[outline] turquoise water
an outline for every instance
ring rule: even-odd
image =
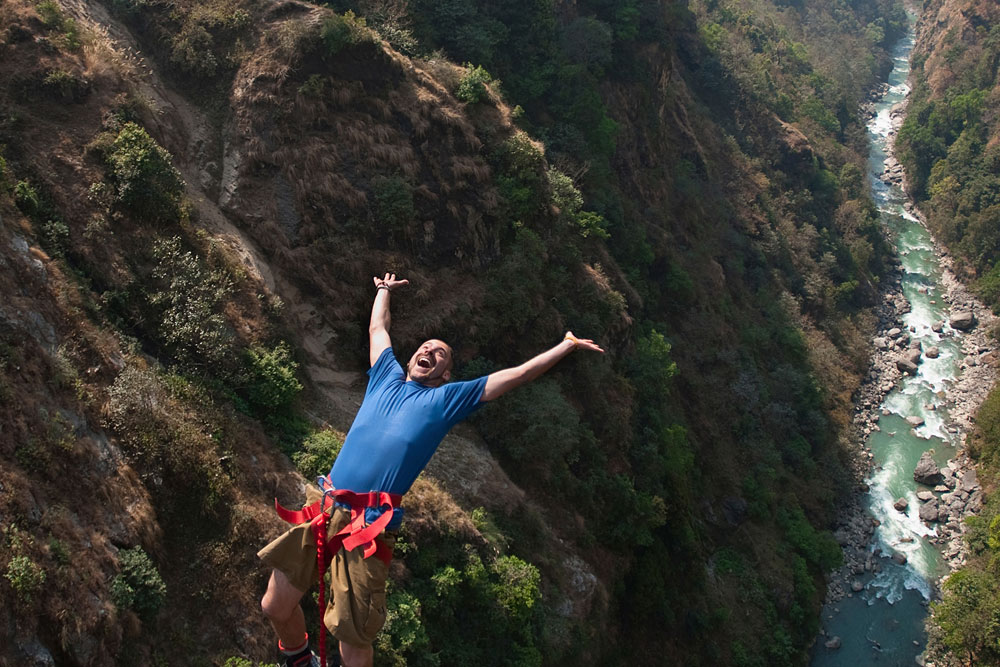
[[[946,569],[939,552],[926,540],[936,532],[918,519],[918,487],[911,475],[922,453],[931,449],[940,466],[955,454],[956,436],[947,431],[949,419],[943,396],[957,375],[961,358],[961,334],[947,326],[948,309],[939,289],[941,269],[934,254],[932,240],[923,226],[903,209],[905,196],[897,186],[888,186],[880,180],[890,127],[890,109],[906,97],[910,54],[914,40],[912,30],[894,51],[895,66],[889,80],[890,91],[876,107],[876,115],[868,124],[870,142],[869,181],[884,224],[893,232],[903,265],[902,289],[913,310],[902,317],[912,340],[920,340],[924,350],[933,345],[940,349],[939,359],[924,358],[915,377],[906,376],[883,402],[878,431],[872,433],[867,443],[874,455],[875,468],[868,482],[871,490],[864,499],[869,512],[880,522],[871,545],[888,556],[899,551],[908,558],[904,566],[882,557],[880,573],[858,576],[865,589],[823,609],[822,626],[827,636],[818,638],[810,664],[814,667],[857,667],[862,665],[913,666],[925,647],[924,621],[934,582]],[[842,647],[834,650],[824,648],[825,639],[835,635],[841,638]],[[897,512],[892,505],[899,498],[905,498],[910,502],[906,513]],[[915,430],[904,419],[915,415],[926,421]],[[941,334],[931,331],[933,322],[946,322]]]

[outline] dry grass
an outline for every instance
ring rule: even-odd
[[[456,503],[451,495],[439,486],[437,482],[421,476],[416,481],[407,494],[405,500],[407,530],[417,535],[429,533],[456,535],[470,542],[483,543],[484,539],[463,509]]]

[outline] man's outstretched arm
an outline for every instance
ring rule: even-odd
[[[563,341],[548,350],[517,366],[492,373],[488,377],[480,401],[490,401],[511,390],[535,379],[544,373],[575,349],[580,349],[604,352],[593,340],[576,338],[571,332],[567,332]]]
[[[376,287],[376,294],[372,309],[369,330],[370,356],[370,365],[374,365],[384,350],[392,345],[389,333],[391,318],[389,306],[391,290],[409,284],[407,279],[396,279],[395,273],[386,273],[384,278],[373,277],[373,281]]]

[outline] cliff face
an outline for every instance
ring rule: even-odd
[[[900,18],[895,5],[720,3],[333,3],[335,9],[297,2],[10,2],[0,7],[0,285],[8,296],[0,305],[0,552],[4,662],[49,655],[58,664],[101,665],[157,660],[173,665],[270,661],[273,641],[255,602],[266,581],[253,553],[282,527],[269,510],[273,497],[294,504],[303,479],[329,467],[363,393],[371,275],[392,269],[412,282],[394,298],[392,335],[399,355],[431,335],[453,342],[465,377],[521,361],[573,330],[608,347],[605,357],[573,356],[551,374],[497,403],[449,437],[407,499],[408,517],[393,570],[389,623],[377,647],[379,664],[566,663],[796,664],[814,633],[820,576],[840,555],[830,536],[835,494],[850,486],[838,433],[850,417],[850,396],[865,368],[870,311],[886,251],[862,185],[860,98],[877,79]],[[846,56],[826,57],[835,42]]]

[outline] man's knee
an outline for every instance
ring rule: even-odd
[[[361,646],[354,645],[341,641],[339,645],[342,664],[346,667],[372,667],[373,663],[373,645]]]
[[[290,617],[298,605],[300,600],[304,593],[292,585],[286,576],[280,570],[273,570],[267,589],[261,601],[261,607],[265,615],[272,620],[283,621]]]

